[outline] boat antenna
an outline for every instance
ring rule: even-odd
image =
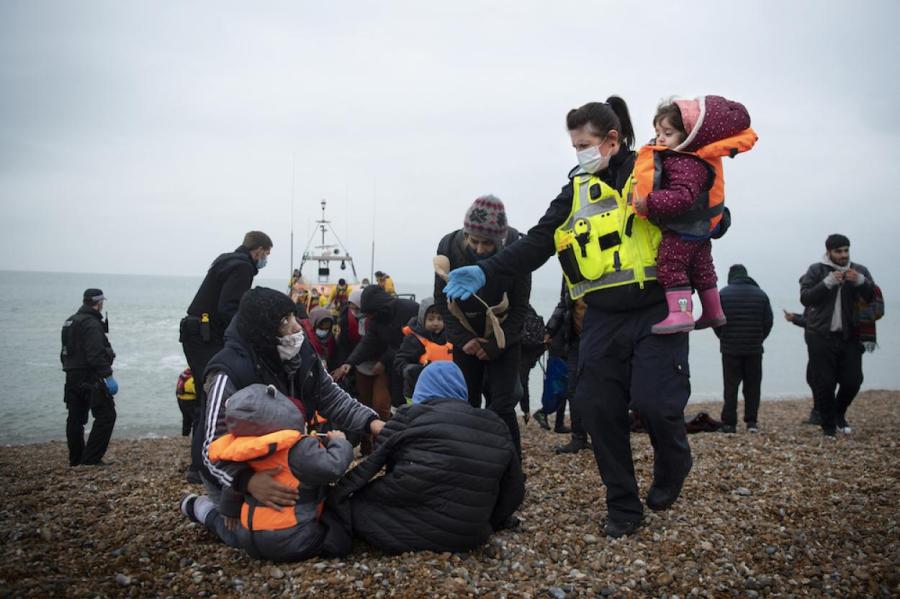
[[[370,283],[374,281],[374,269],[375,247],[375,221],[377,202],[377,183],[373,178],[373,204],[372,227],[371,257],[370,262]]]
[[[294,267],[293,269],[294,251],[294,211],[295,189],[296,169],[295,171],[296,155],[294,152],[292,160],[292,177],[291,200],[291,212],[290,235],[290,269],[289,280],[293,280]]]

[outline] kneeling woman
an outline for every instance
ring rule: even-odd
[[[413,405],[400,407],[379,436],[373,453],[345,476],[335,489],[335,501],[345,508],[348,495],[354,534],[387,553],[424,550],[457,552],[470,550],[484,543],[494,531],[513,525],[518,521],[512,516],[524,497],[524,479],[508,427],[495,413],[470,406],[467,400],[467,387],[461,371],[452,361],[430,363],[420,374],[413,397]],[[385,475],[370,482],[384,467]]]

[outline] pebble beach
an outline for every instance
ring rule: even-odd
[[[387,556],[359,541],[348,558],[288,564],[259,562],[216,541],[204,528],[183,518],[177,507],[182,494],[199,491],[182,478],[189,458],[187,438],[127,440],[113,438],[105,467],[68,467],[65,441],[0,448],[0,597],[466,597],[822,597],[888,597],[900,595],[900,487],[900,391],[868,391],[859,395],[847,415],[854,432],[826,441],[818,428],[801,424],[811,400],[762,401],[759,434],[749,434],[740,425],[738,434],[701,433],[690,436],[695,465],[677,504],[665,513],[646,512],[643,526],[635,536],[614,540],[604,537],[604,491],[591,452],[557,456],[552,449],[569,437],[541,430],[533,420],[522,428],[527,494],[519,512],[521,528],[498,533],[483,547],[465,554],[422,553]],[[652,452],[647,435],[635,434],[632,439],[640,489],[646,494],[652,470]],[[722,403],[690,404],[688,414],[705,411],[718,418]]]

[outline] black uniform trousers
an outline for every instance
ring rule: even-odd
[[[569,399],[571,426],[573,438],[587,441],[587,434],[575,404],[574,399],[576,391],[578,375],[579,345],[580,343],[578,336],[574,336],[569,342],[570,344],[567,359],[568,376],[567,383],[567,391],[566,395]],[[559,413],[558,411],[557,422],[558,426],[560,422]]]
[[[513,443],[521,459],[521,445],[519,429],[515,409],[523,392],[519,374],[519,365],[521,354],[521,346],[516,344],[507,348],[495,359],[486,361],[465,353],[458,347],[453,348],[453,360],[462,371],[467,385],[469,402],[473,407],[480,407],[483,389],[489,398],[486,407],[497,414],[508,425]]]
[[[82,464],[98,464],[106,453],[113,430],[116,418],[114,401],[102,380],[85,370],[70,370],[66,374],[64,397],[68,412],[66,430],[70,467]],[[93,415],[94,420],[86,445],[84,438],[84,428],[88,421],[89,414]]]
[[[191,447],[191,463],[189,469],[196,472],[200,471],[202,463],[202,445],[205,435],[206,395],[204,389],[204,381],[203,376],[207,365],[214,355],[220,351],[224,346],[221,342],[211,341],[205,342],[198,338],[186,338],[182,340],[183,351],[194,378],[197,397],[196,419],[192,430]]]
[[[592,441],[595,457],[606,491],[606,500],[609,520],[617,522],[640,522],[643,512],[636,481],[630,441],[629,408],[640,413],[654,450],[654,482],[660,486],[671,486],[686,477],[693,463],[684,422],[684,410],[690,395],[687,334],[653,335],[650,327],[668,314],[666,304],[660,304],[624,312],[607,312],[588,306],[581,334],[578,376],[574,407]]]
[[[762,354],[737,355],[722,353],[723,375],[723,392],[724,404],[721,414],[723,424],[735,426],[737,422],[737,401],[738,389],[742,384],[742,393],[745,401],[744,410],[744,423],[757,423],[761,392],[762,368]]]
[[[822,430],[829,432],[835,431],[837,419],[844,419],[848,408],[858,392],[863,381],[862,363],[863,345],[856,339],[845,340],[840,332],[827,335],[823,335],[807,331],[805,336],[809,357],[809,361],[814,389],[814,400],[818,403],[822,421]]]

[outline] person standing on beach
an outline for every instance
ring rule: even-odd
[[[676,502],[693,463],[684,423],[684,410],[690,395],[687,333],[652,335],[650,328],[669,314],[663,290],[656,278],[656,257],[661,238],[660,228],[645,219],[636,218],[632,204],[634,197],[634,134],[626,102],[616,95],[603,102],[591,102],[566,114],[566,125],[579,165],[569,173],[569,179],[537,224],[525,236],[489,259],[452,271],[445,291],[447,298],[464,300],[499,277],[520,278],[542,266],[555,253],[559,258],[572,299],[584,297],[587,307],[580,339],[577,387],[573,404],[591,438],[598,469],[606,489],[607,520],[605,534],[614,538],[637,532],[643,517],[630,440],[628,408],[639,411],[650,435],[654,453],[653,480],[645,500],[652,510],[666,510]]]
[[[202,382],[207,364],[212,357],[224,347],[224,333],[237,311],[241,297],[251,287],[253,279],[260,269],[265,266],[273,245],[271,238],[261,231],[251,231],[245,234],[242,244],[232,252],[221,254],[213,262],[180,324],[180,341],[190,369],[196,378]],[[188,482],[200,485],[201,445],[205,432],[202,420],[193,429],[191,448],[191,463],[186,476]],[[200,389],[198,412],[204,414],[206,398],[201,385],[197,385]]]
[[[85,465],[105,465],[102,459],[108,447],[116,419],[116,414],[113,396],[118,391],[118,385],[113,376],[112,366],[115,356],[107,336],[108,324],[100,315],[106,298],[101,289],[91,288],[84,291],[82,307],[65,321],[61,335],[62,346],[60,358],[66,375],[64,398],[68,412],[66,431],[70,466]],[[89,412],[93,415],[94,421],[87,443],[84,440],[84,427],[87,422]]]
[[[863,380],[862,365],[863,346],[853,325],[853,309],[859,298],[869,303],[875,299],[874,280],[866,267],[850,261],[849,239],[841,234],[832,234],[825,240],[826,252],[820,261],[811,265],[800,280],[800,301],[805,306],[804,316],[806,320],[805,335],[815,390],[813,395],[820,405],[822,434],[833,439],[837,430],[849,435],[851,429],[846,419],[846,411],[858,392]]]
[[[713,329],[720,342],[722,359],[724,390],[724,404],[721,415],[723,425],[719,431],[726,433],[735,433],[737,421],[737,388],[743,384],[744,408],[744,419],[748,432],[758,433],[758,413],[761,391],[763,342],[770,333],[773,323],[773,316],[768,296],[748,274],[747,270],[742,264],[735,264],[729,269],[727,286],[719,293],[723,310],[727,321],[725,325]]]
[[[496,413],[508,426],[517,453],[521,459],[520,433],[515,411],[523,392],[519,373],[523,325],[528,314],[531,289],[531,274],[527,269],[491,278],[479,295],[489,308],[473,297],[454,302],[444,293],[446,280],[435,274],[434,303],[444,318],[448,338],[453,345],[453,360],[462,370],[468,389],[468,400],[473,407],[480,407],[482,394],[488,398],[486,408]],[[503,202],[492,194],[476,198],[466,212],[462,228],[447,234],[439,242],[437,254],[448,258],[452,269],[478,264],[496,254],[519,238],[521,233],[509,226]],[[491,310],[499,321],[506,342],[502,344],[492,330],[487,310]]]

